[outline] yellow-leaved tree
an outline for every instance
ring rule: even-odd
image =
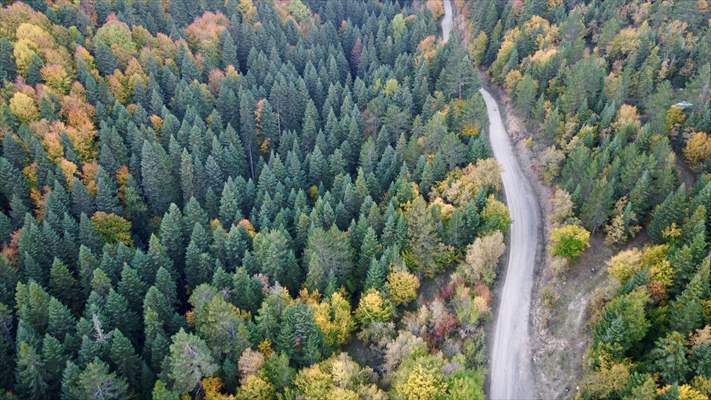
[[[581,255],[589,246],[590,232],[584,228],[577,225],[565,225],[553,229],[551,233],[551,254],[555,256],[565,257],[570,259],[574,259]]]
[[[419,279],[414,275],[406,271],[393,271],[388,275],[387,284],[386,284],[389,296],[390,299],[395,306],[408,303],[414,300],[417,296],[417,290],[419,289],[420,285]]]
[[[355,313],[355,317],[360,324],[365,326],[373,322],[387,322],[392,316],[393,308],[391,303],[376,289],[370,289],[366,294],[361,297],[358,307]]]
[[[705,132],[696,132],[690,136],[687,141],[683,153],[691,168],[696,171],[700,171],[703,167],[704,163],[711,157],[711,137]]]
[[[16,92],[10,100],[10,109],[21,122],[28,122],[35,119],[39,116],[39,112],[34,100],[29,96],[22,92]]]
[[[398,400],[432,400],[444,398],[447,386],[442,370],[443,361],[438,357],[430,355],[425,355],[406,360],[395,373],[395,377],[392,388],[392,398]]]
[[[324,335],[324,339],[327,344],[331,346],[338,346],[346,342],[349,338],[354,326],[351,314],[351,306],[347,299],[343,296],[341,292],[334,292],[330,298],[314,305],[314,319],[317,325]]]

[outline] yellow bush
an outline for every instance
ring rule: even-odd
[[[414,275],[405,271],[398,271],[396,272],[391,272],[388,277],[387,286],[390,299],[395,306],[408,303],[415,299],[417,296],[417,290],[419,289],[420,285],[419,279]]]
[[[15,44],[13,51],[13,53],[16,63],[18,71],[24,76],[26,77],[28,69],[31,63],[33,57],[37,52],[37,46],[31,41],[27,39],[19,39]]]
[[[359,323],[366,325],[373,322],[386,322],[391,318],[393,309],[389,301],[383,297],[377,289],[370,289],[366,294],[361,297],[355,316]]]
[[[301,369],[296,376],[294,380],[294,383],[299,393],[303,394],[304,398],[318,400],[323,399],[325,400],[333,387],[333,380],[330,374],[326,373],[321,369],[319,364],[315,364],[315,365]]]
[[[702,168],[704,163],[711,155],[711,136],[710,138],[706,132],[695,132],[687,141],[683,153],[691,168],[698,171]]]
[[[216,377],[206,377],[208,378],[203,378],[201,382],[204,393],[204,400],[234,400],[234,396],[221,393],[222,388],[223,384],[220,378]]]
[[[679,107],[672,106],[667,110],[666,117],[666,125],[668,130],[672,130],[675,125],[680,125],[686,120],[686,116],[683,110]]]
[[[250,375],[245,380],[239,390],[238,395],[239,399],[244,400],[270,400],[276,397],[276,391],[273,385],[258,375]]]
[[[640,119],[638,111],[636,107],[632,105],[623,104],[618,111],[617,117],[615,125],[618,128],[628,125],[632,125],[639,128],[640,124]]]
[[[551,255],[565,257],[571,259],[575,259],[585,251],[589,246],[590,232],[584,228],[576,225],[565,225],[554,229],[551,233]]]
[[[349,302],[343,296],[339,291],[332,295],[330,299],[314,305],[314,318],[316,323],[324,334],[325,342],[329,345],[339,345],[346,342],[349,338],[354,326],[351,314],[351,307]]]
[[[71,79],[64,68],[62,66],[55,64],[50,64],[44,66],[41,70],[41,74],[42,78],[47,84],[51,88],[62,94],[66,93],[69,89],[71,84]]]
[[[33,99],[29,96],[24,93],[20,92],[16,92],[10,101],[10,108],[13,113],[17,116],[20,121],[25,122],[36,119],[39,115],[39,112],[35,103]]]
[[[101,236],[104,242],[111,243],[121,242],[128,246],[132,246],[133,242],[131,236],[131,222],[116,214],[99,211],[94,214],[91,218],[91,220],[96,229]]]
[[[412,369],[404,380],[394,385],[394,390],[398,398],[409,400],[433,400],[438,398],[446,391],[446,383],[439,375],[419,363]]]
[[[620,282],[624,282],[642,269],[642,253],[636,248],[633,249],[622,251],[611,258],[608,262],[608,273]]]
[[[704,400],[708,399],[704,394],[695,389],[689,385],[686,384],[679,387],[679,400]]]

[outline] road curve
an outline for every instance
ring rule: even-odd
[[[509,400],[532,399],[536,397],[535,384],[532,371],[531,352],[529,340],[529,320],[534,267],[539,240],[540,216],[536,199],[529,182],[522,170],[514,153],[514,148],[502,121],[497,102],[486,89],[481,88],[480,92],[484,98],[490,123],[489,134],[491,148],[502,169],[502,178],[507,204],[512,220],[507,267],[497,312],[490,362],[490,382],[489,395],[492,400]],[[449,38],[452,25],[453,14],[450,0],[444,0],[445,15],[442,20],[443,39],[446,43]]]
[[[531,350],[529,340],[529,320],[534,267],[539,239],[539,208],[533,191],[515,156],[513,144],[505,129],[496,101],[487,90],[482,88],[480,92],[485,100],[490,125],[489,132],[490,143],[495,157],[502,169],[502,179],[508,208],[513,222],[510,228],[510,237],[508,261],[497,312],[490,362],[490,398],[494,400],[507,399],[532,399],[536,397],[535,386],[531,365]]]

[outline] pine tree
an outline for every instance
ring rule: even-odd
[[[258,271],[264,274],[272,280],[280,283],[292,289],[296,289],[298,285],[299,279],[301,274],[297,265],[293,265],[291,257],[294,253],[290,251],[288,238],[284,231],[280,230],[270,230],[258,233],[254,238],[254,254],[256,261]],[[245,261],[242,264],[249,268]]]
[[[140,387],[141,359],[136,353],[131,341],[119,330],[114,329],[111,334],[111,347],[109,352],[111,360],[116,367],[116,371],[122,376],[127,378],[129,384],[136,392]]]
[[[675,300],[670,306],[671,310],[670,314],[670,325],[672,329],[686,335],[695,330],[702,327],[704,319],[703,299],[706,298],[709,290],[708,284],[709,278],[709,264],[707,259],[681,294]]]
[[[9,371],[15,370],[15,364],[16,360],[15,355],[15,344],[13,338],[7,335],[0,335],[0,365],[2,365]],[[0,323],[3,326],[11,326],[13,322],[13,318],[11,310],[4,304],[0,302]],[[0,374],[0,387],[4,388],[9,387],[13,384],[14,378],[13,373]]]
[[[31,60],[29,65],[27,68],[26,79],[27,83],[31,85],[35,85],[41,82],[42,78],[41,74],[41,70],[44,65],[43,60],[36,54],[32,54]]]
[[[144,141],[141,152],[141,171],[143,183],[143,187],[150,206],[154,214],[159,214],[165,212],[169,205],[177,201],[177,186],[164,150],[159,144],[152,144],[147,141]]]
[[[72,335],[76,324],[75,319],[68,307],[54,297],[49,300],[48,307],[48,313],[47,334],[51,335],[59,340],[66,341],[68,335]]]
[[[663,337],[658,339],[655,344],[656,347],[650,353],[655,369],[661,372],[662,377],[666,383],[671,384],[677,383],[683,381],[688,371],[688,362],[686,358],[686,349],[684,341],[684,336],[679,333],[674,331]]]
[[[370,261],[363,289],[364,292],[372,289],[383,290],[385,286],[385,283],[387,275],[387,270],[383,262],[373,258]]]
[[[256,106],[256,102],[252,93],[248,90],[241,91],[239,96],[240,100],[239,108],[240,122],[240,131],[242,142],[246,151],[250,175],[251,179],[255,179],[255,168],[258,155],[256,147],[256,126],[254,114]]]
[[[309,233],[307,245],[304,255],[305,263],[308,270],[305,283],[306,287],[323,291],[328,283],[329,274],[331,273],[335,276],[337,286],[345,284],[353,269],[352,250],[347,233],[342,232],[334,225],[327,231],[321,228],[312,229]]]
[[[353,281],[357,283],[359,287],[361,282],[363,282],[369,272],[369,268],[371,264],[371,260],[377,257],[381,249],[374,229],[369,226],[363,239],[359,254],[358,264],[353,277]]]
[[[278,335],[276,344],[277,350],[286,353],[292,362],[299,366],[304,366],[309,365],[320,360],[323,337],[321,332],[314,321],[312,309],[308,305],[301,303],[297,303],[286,308]]]
[[[446,62],[439,77],[438,85],[447,97],[456,97],[461,99],[478,90],[479,88],[479,82],[477,73],[473,70],[473,64],[462,46],[458,43],[453,43],[449,49],[449,54]],[[454,38],[454,42],[460,39]]]
[[[183,220],[182,213],[176,205],[172,203],[163,217],[160,226],[160,243],[165,250],[165,254],[169,255],[177,269],[182,270],[181,266],[184,265],[184,259],[185,243],[183,235]]]
[[[124,379],[109,371],[109,367],[102,361],[96,359],[90,362],[78,377],[78,385],[77,392],[82,399],[95,400],[102,400],[125,399],[128,393],[128,384]]]
[[[173,388],[180,393],[188,393],[193,391],[198,385],[203,377],[210,376],[217,371],[218,367],[215,363],[213,358],[206,344],[200,337],[187,333],[182,328],[177,334],[173,336],[170,346],[170,353],[167,360],[167,376],[171,379]]]
[[[56,393],[61,389],[62,375],[68,357],[61,342],[54,337],[48,334],[46,334],[43,339],[42,344],[42,362],[46,379],[48,386],[48,393]]]
[[[434,217],[423,198],[419,196],[413,202],[406,216],[407,222],[407,234],[408,238],[406,250],[404,257],[407,263],[412,265],[415,270],[426,274],[431,277],[438,272],[441,267],[440,258],[445,256],[450,249],[442,243],[438,235],[436,225],[437,222]]]
[[[50,294],[59,299],[73,310],[77,311],[81,309],[80,299],[81,301],[79,284],[77,280],[73,275],[65,264],[57,258],[55,258],[50,270],[49,285],[49,290]]]
[[[111,49],[111,48],[104,43],[99,41],[96,46],[95,51],[96,57],[95,57],[97,66],[102,75],[106,76],[111,75],[116,68],[118,68],[118,62]]]
[[[648,232],[653,239],[657,241],[661,241],[665,238],[664,231],[674,223],[680,224],[682,219],[686,212],[686,193],[685,186],[683,183],[675,192],[669,193],[665,200],[656,207],[651,220],[648,226]]]
[[[219,212],[221,220],[224,226],[228,227],[232,225],[233,223],[238,222],[241,217],[240,203],[236,192],[234,183],[231,177],[225,182],[221,195]]]
[[[209,253],[209,237],[203,227],[199,224],[195,224],[191,235],[191,239],[185,253],[185,275],[188,288],[192,289],[201,283],[212,281],[212,270],[214,266],[214,259]]]
[[[257,279],[249,276],[249,275],[245,267],[241,267],[236,270],[234,275],[232,284],[233,290],[231,297],[236,306],[241,309],[256,313],[263,298],[261,282]]]
[[[13,46],[11,42],[6,38],[2,38],[0,41],[0,81],[14,81],[16,76],[16,68],[15,59],[13,53]]]
[[[136,312],[142,311],[142,302],[147,290],[147,285],[141,278],[136,270],[127,264],[124,264],[121,274],[121,278],[116,289],[128,302],[130,309]]]
[[[25,342],[21,342],[18,347],[17,360],[17,378],[16,389],[22,398],[36,400],[48,398],[48,385],[46,380],[44,366],[40,354],[29,344]]]
[[[239,64],[237,58],[237,49],[235,45],[234,40],[232,36],[228,30],[224,30],[220,37],[222,45],[222,68],[226,68],[229,64],[239,69]]]

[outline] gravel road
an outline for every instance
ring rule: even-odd
[[[495,400],[506,399],[532,399],[536,397],[531,361],[531,349],[529,341],[529,322],[534,266],[539,238],[539,210],[535,195],[514,154],[514,148],[502,122],[498,105],[489,92],[482,88],[480,91],[486,103],[490,127],[489,133],[492,150],[503,171],[502,178],[508,208],[513,222],[510,228],[508,263],[498,306],[490,362],[490,398]]]
[[[452,6],[450,0],[444,0],[444,9],[445,13],[441,23],[442,24],[443,40],[445,42],[447,42],[449,38],[452,26],[453,17]]]
[[[490,126],[489,133],[492,150],[502,169],[502,179],[508,208],[513,222],[510,228],[508,263],[498,306],[490,362],[490,382],[489,395],[492,400],[511,400],[532,399],[536,397],[535,385],[532,371],[531,350],[529,338],[529,324],[534,265],[539,241],[540,215],[535,195],[514,154],[514,147],[504,127],[497,102],[487,90],[483,88],[479,90],[485,100]],[[443,41],[448,40],[452,26],[453,14],[450,0],[444,0],[445,15],[442,20]]]

